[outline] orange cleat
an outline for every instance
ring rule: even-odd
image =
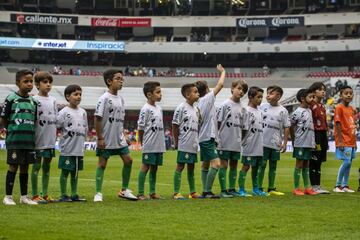
[[[315,192],[310,186],[310,188],[306,188],[304,191],[304,194],[309,195],[316,195],[319,193]]]
[[[304,192],[299,188],[293,190],[293,195],[298,196],[303,196],[304,194]]]

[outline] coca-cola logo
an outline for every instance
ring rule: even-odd
[[[92,18],[92,26],[110,27],[116,27],[118,24],[118,20],[120,19],[112,18]]]
[[[16,17],[16,22],[20,23],[24,23],[25,21],[25,16],[22,14],[17,14]]]

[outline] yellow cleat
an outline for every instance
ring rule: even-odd
[[[281,196],[285,195],[285,193],[274,190],[271,190],[269,193],[269,195],[277,196]]]

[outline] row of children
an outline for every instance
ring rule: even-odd
[[[212,198],[242,196],[250,196],[244,189],[246,174],[250,167],[253,185],[253,195],[265,196],[269,194],[284,195],[275,188],[276,165],[281,152],[285,152],[290,129],[294,129],[294,156],[297,160],[294,173],[295,195],[326,193],[320,186],[320,163],[326,159],[327,142],[325,113],[321,101],[324,96],[325,86],[319,82],[308,89],[301,89],[296,96],[301,105],[290,118],[286,109],[278,104],[283,92],[279,86],[271,86],[267,88],[267,103],[262,104],[263,90],[257,87],[248,88],[247,84],[241,80],[233,82],[231,88],[232,96],[221,105],[217,112],[214,105],[216,96],[223,87],[225,78],[225,69],[218,65],[221,76],[214,89],[210,91],[205,81],[182,85],[181,92],[186,100],[176,108],[172,122],[175,146],[178,150],[177,165],[174,174],[174,199],[186,199],[180,193],[181,173],[186,163],[190,190],[189,198]],[[61,129],[59,168],[61,169],[60,184],[61,194],[60,201],[86,201],[77,194],[78,171],[83,169],[84,142],[88,127],[86,111],[79,106],[81,99],[81,86],[70,85],[65,88],[64,95],[69,104],[58,113],[55,99],[49,95],[53,80],[50,74],[39,71],[34,77],[39,94],[33,97],[29,95],[33,87],[33,73],[22,69],[16,75],[16,81],[19,91],[11,94],[6,98],[1,114],[2,123],[8,129],[6,138],[8,171],[6,177],[6,195],[2,203],[9,205],[15,205],[12,194],[17,169],[20,165],[20,186],[21,194],[20,203],[29,204],[45,203],[55,201],[48,194],[50,163],[55,154],[56,127]],[[122,187],[117,196],[132,200],[141,200],[146,199],[144,192],[145,177],[149,171],[150,199],[162,199],[156,192],[156,182],[157,168],[162,165],[165,148],[163,119],[161,108],[155,103],[161,101],[161,90],[159,82],[148,82],[144,84],[144,94],[148,101],[140,111],[138,123],[139,137],[142,144],[142,163],[138,177],[138,196],[134,195],[128,187],[131,173],[132,161],[123,129],[125,110],[123,97],[117,93],[122,89],[124,79],[121,71],[109,70],[104,73],[104,80],[109,90],[99,98],[95,112],[95,127],[98,140],[96,154],[99,159],[96,171],[96,191],[94,202],[103,202],[102,186],[107,160],[113,155],[118,155],[122,158],[124,165],[122,172]],[[348,105],[352,98],[352,90],[348,87],[340,91],[343,102],[338,106],[335,114],[337,157],[343,160],[334,192],[353,191],[347,186],[351,162],[355,153],[353,109]],[[194,169],[200,144],[201,177],[204,192],[200,195],[196,193],[195,186]],[[269,182],[268,193],[263,191],[262,184],[267,161],[269,161]],[[32,198],[27,196],[28,166],[34,162],[31,174]],[[221,190],[220,196],[214,194],[211,188],[218,172]],[[238,178],[239,191],[236,191],[237,167],[241,152],[243,165]],[[42,193],[38,194],[37,179],[42,165]],[[71,175],[71,196],[66,195],[67,175]],[[245,108],[239,101],[248,91],[249,105]],[[305,191],[299,190],[299,180],[301,173],[304,179]],[[229,164],[229,187],[226,186],[226,177]],[[311,188],[309,182],[309,161],[310,165]]]

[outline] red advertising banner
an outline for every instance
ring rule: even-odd
[[[151,18],[120,18],[119,21],[119,27],[151,27]]]
[[[151,27],[151,18],[110,18],[105,17],[101,18],[92,18],[91,21],[91,25],[97,27]]]
[[[118,18],[108,18],[104,17],[106,18],[92,18],[91,21],[91,25],[97,27],[117,27],[118,25]]]

